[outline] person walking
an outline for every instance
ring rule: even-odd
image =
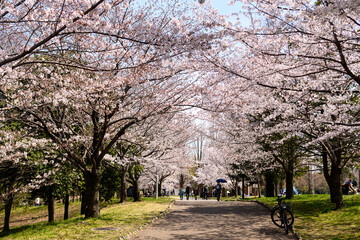
[[[179,192],[180,200],[183,200],[183,189],[181,188],[180,187]]]
[[[185,193],[186,195],[186,199],[189,200],[190,192],[190,187],[188,186],[187,185]]]
[[[221,184],[219,183],[218,182],[215,188],[215,191],[217,199],[217,201],[220,201],[221,189]]]
[[[198,188],[195,188],[194,191],[194,196],[195,200],[197,200],[197,196],[199,193]]]
[[[202,190],[203,194],[203,199],[206,200],[207,200],[208,196],[208,187],[206,186],[204,186]]]

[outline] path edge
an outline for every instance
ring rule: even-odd
[[[290,228],[291,232],[293,233],[297,240],[302,240],[302,238],[300,234],[296,231],[293,225]],[[255,202],[263,206],[269,210],[273,209],[272,208],[264,203],[257,200],[252,200],[248,201],[243,201],[246,202]]]
[[[152,219],[152,220],[139,227],[132,231],[131,231],[125,235],[120,237],[119,240],[124,240],[128,239],[133,235],[144,228],[150,224],[151,224],[158,220],[164,216],[170,211],[172,207],[176,202],[176,201],[174,198],[170,203],[168,207],[165,210],[165,211],[159,213],[159,215],[153,218]]]

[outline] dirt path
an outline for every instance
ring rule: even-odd
[[[290,234],[287,236],[282,228],[278,232],[278,228],[271,222],[270,213],[267,209],[257,203],[247,202],[231,202],[207,200],[178,200],[171,212],[161,219],[139,232],[130,239],[162,240],[160,239],[185,239],[189,240],[202,239],[220,239],[233,240],[242,239],[247,240],[251,239],[274,240],[297,239]]]

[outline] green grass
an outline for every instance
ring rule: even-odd
[[[168,198],[160,198],[157,200],[150,198],[143,198],[143,201],[139,202],[129,202],[122,204],[111,204],[101,209],[101,215],[99,218],[89,219],[85,219],[81,216],[78,216],[65,221],[57,221],[51,224],[44,222],[11,228],[11,231],[7,233],[0,233],[0,238],[7,239],[16,239],[29,240],[34,239],[38,240],[59,239],[119,239],[120,237],[128,234],[146,223],[150,222],[152,218],[157,216],[167,208],[172,199]],[[99,227],[112,227],[117,228],[117,230],[105,231],[92,230]],[[27,210],[19,210],[13,214],[15,215],[24,211],[42,211],[42,209],[38,208],[34,210],[32,208]]]
[[[294,227],[304,240],[311,240],[315,239],[320,240],[349,240],[360,239],[360,195],[350,195],[344,196],[344,208],[335,211],[335,204],[331,203],[329,195],[297,195],[292,201],[292,208],[295,218]],[[276,197],[270,198],[263,197],[257,200],[262,202],[271,207],[277,205]],[[289,204],[290,200],[286,200],[287,204]]]

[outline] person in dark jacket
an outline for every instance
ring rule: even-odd
[[[186,195],[186,199],[189,200],[190,192],[190,187],[188,186],[187,185],[185,193]]]
[[[194,196],[195,200],[197,200],[197,196],[199,193],[199,191],[196,187],[194,190]]]
[[[218,182],[215,188],[215,192],[217,199],[217,201],[220,201],[221,191],[221,184],[219,183]]]

